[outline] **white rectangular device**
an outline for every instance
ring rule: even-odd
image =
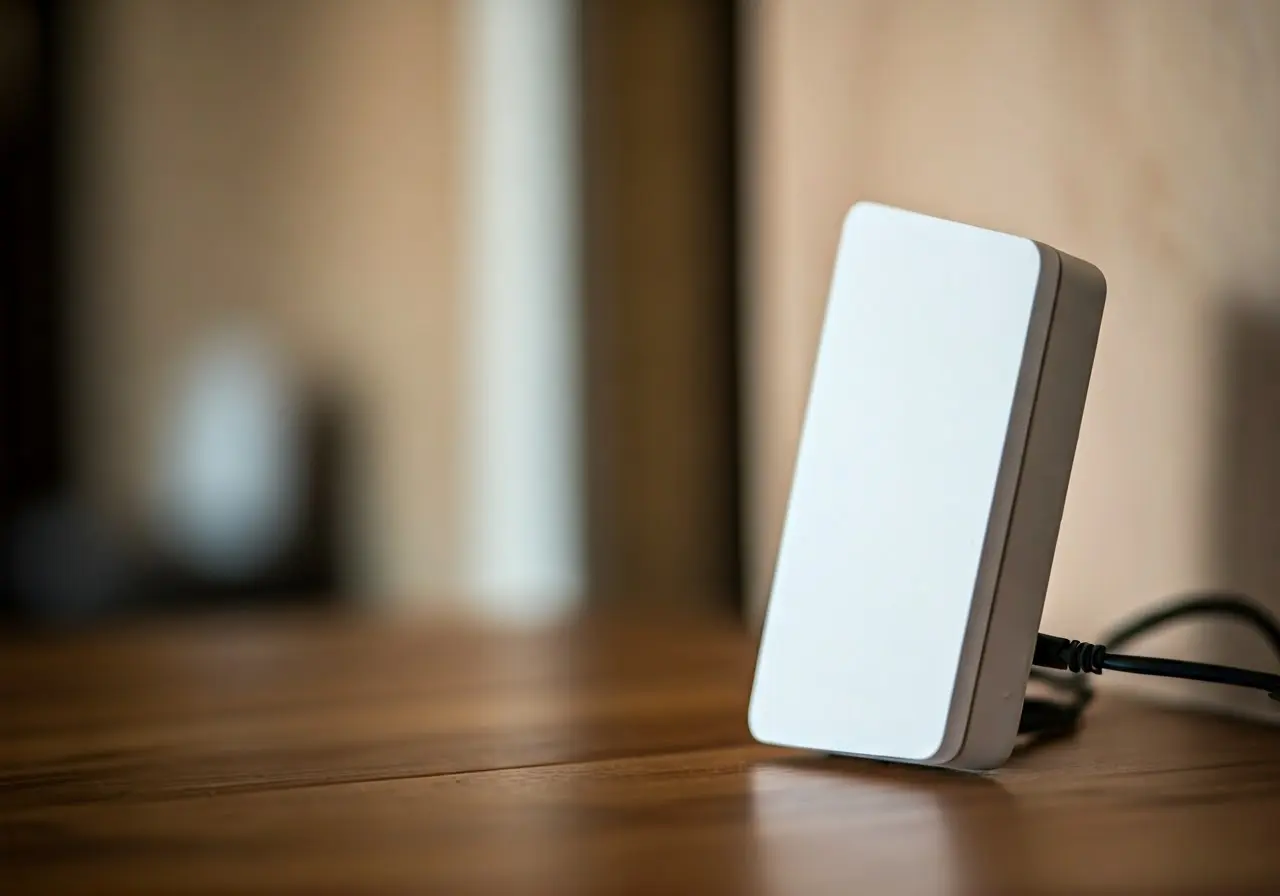
[[[876,204],[858,203],[844,222],[760,647],[749,711],[750,731],[759,741],[835,753],[972,769],[1002,765],[1014,746],[1103,312],[1106,282],[1095,267],[1035,241]]]

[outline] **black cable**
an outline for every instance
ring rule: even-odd
[[[1280,675],[1199,662],[1111,653],[1112,649],[1168,622],[1192,616],[1212,615],[1234,618],[1250,624],[1265,636],[1280,657],[1280,626],[1272,616],[1247,598],[1238,594],[1209,592],[1188,595],[1132,617],[1114,628],[1105,639],[1106,643],[1093,644],[1042,634],[1038,635],[1033,661],[1032,677],[1068,693],[1072,699],[1066,703],[1032,698],[1026,702],[1020,732],[1043,737],[1046,732],[1056,735],[1074,730],[1093,695],[1092,684],[1084,673],[1100,674],[1107,670],[1249,687],[1267,691],[1273,699],[1280,700]],[[1070,676],[1055,674],[1045,669],[1070,671]]]
[[[1105,633],[1099,640],[1114,649],[1163,624],[1183,617],[1195,615],[1214,615],[1234,618],[1252,625],[1265,635],[1276,653],[1280,657],[1280,624],[1269,614],[1246,596],[1230,592],[1201,592],[1173,599],[1154,609],[1136,614]]]
[[[1260,689],[1268,692],[1273,699],[1280,700],[1280,676],[1251,670],[1206,663],[1118,654],[1108,654],[1103,662],[1103,669],[1154,676],[1174,678]]]

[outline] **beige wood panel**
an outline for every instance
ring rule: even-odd
[[[753,595],[758,609],[772,564],[840,218],[853,200],[870,198],[1035,237],[1096,263],[1109,278],[1109,299],[1046,611],[1046,627],[1087,638],[1122,612],[1187,586],[1224,585],[1253,589],[1280,609],[1280,283],[1280,4],[1261,2],[835,2],[831,0],[766,0],[754,6],[750,37],[752,257],[748,353]],[[1190,634],[1159,645],[1237,662],[1270,660],[1250,640]]]
[[[155,423],[182,364],[209,326],[230,313],[246,314],[264,328],[289,359],[300,382],[335,388],[353,413],[355,466],[348,508],[361,588],[399,602],[455,589],[458,553],[457,263],[459,127],[454,3],[281,0],[262,4],[109,0],[81,10],[77,129],[76,280],[82,308],[78,458],[88,487],[116,519],[138,527],[153,466]]]

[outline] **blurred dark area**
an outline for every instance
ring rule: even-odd
[[[41,610],[36,592],[53,587],[61,552],[49,539],[62,537],[95,539],[75,510],[59,512],[57,506],[70,486],[67,414],[70,386],[67,373],[67,291],[62,213],[65,94],[61,10],[59,4],[6,2],[0,8],[0,210],[0,424],[0,555],[4,561],[0,606],[9,617]],[[102,550],[101,545],[84,545],[90,551]]]

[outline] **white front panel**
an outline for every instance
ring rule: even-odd
[[[763,741],[831,751],[919,760],[932,758],[944,740],[980,560],[1041,265],[1038,247],[1028,240],[876,205],[858,204],[846,218],[820,346],[757,668],[750,715],[752,732]]]

